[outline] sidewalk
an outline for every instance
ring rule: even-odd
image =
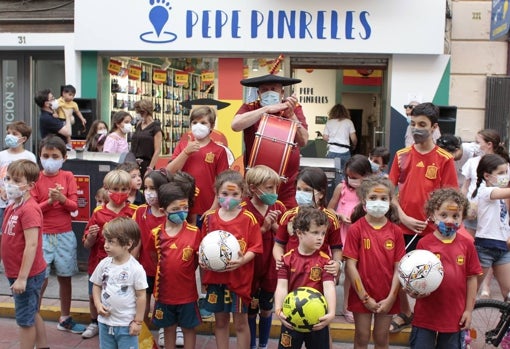
[[[41,315],[47,323],[46,328],[53,348],[98,348],[97,339],[83,340],[80,335],[72,334],[56,330],[56,322],[60,314],[58,290],[58,282],[56,276],[51,275],[41,308]],[[87,273],[80,273],[73,277],[73,291],[71,313],[75,321],[86,325],[90,322],[87,284],[88,278]],[[14,320],[4,318],[15,318],[14,306],[6,278],[0,271],[0,333],[8,334],[12,345],[12,340],[17,341],[17,327]],[[343,316],[337,316],[335,321],[331,326],[331,335],[335,342],[334,349],[344,348],[341,343],[351,343],[354,336],[354,325],[346,322]],[[197,342],[197,348],[208,348],[208,342],[215,348],[214,339],[213,318],[204,320],[197,330],[200,335],[200,343]],[[404,346],[408,343],[410,330],[406,329],[400,333],[390,335],[390,344]],[[271,338],[277,338],[280,332],[280,322],[273,319]],[[10,340],[6,338],[0,338],[0,348],[10,348],[4,340]],[[231,326],[231,337],[236,335]],[[278,342],[274,339],[274,349]],[[59,343],[56,347],[54,343]]]

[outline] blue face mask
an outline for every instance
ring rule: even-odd
[[[65,159],[55,159],[50,158],[46,159],[41,159],[41,163],[43,168],[46,173],[52,174],[58,172],[61,168],[63,164],[64,160]]]
[[[369,160],[371,167],[372,173],[375,173],[379,172],[380,168],[380,165],[370,160]]]
[[[263,93],[262,93],[260,97],[260,103],[262,106],[266,106],[273,105],[280,103],[280,93],[273,91],[267,91]]]
[[[5,145],[10,148],[15,148],[18,146],[19,138],[13,135],[8,134],[8,135],[5,136]]]
[[[220,206],[226,210],[230,211],[236,208],[240,205],[241,201],[241,200],[235,198],[229,197],[219,197],[218,201]]]
[[[175,212],[167,213],[167,219],[173,223],[176,224],[181,224],[186,220],[188,213],[188,211],[177,211]]]
[[[314,204],[313,197],[313,193],[311,192],[300,191],[296,191],[295,199],[296,199],[298,205],[301,206],[313,206]]]
[[[441,221],[438,223],[436,223],[437,228],[441,235],[447,238],[452,237],[458,230],[460,226],[459,224],[455,223],[450,223],[446,224],[445,222]]]
[[[258,195],[258,198],[266,205],[273,205],[276,201],[278,197],[278,195],[274,193],[268,193],[262,192],[262,194]]]

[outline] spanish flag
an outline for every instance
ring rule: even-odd
[[[376,86],[382,85],[383,72],[382,70],[368,69],[343,69],[343,84],[346,85]]]

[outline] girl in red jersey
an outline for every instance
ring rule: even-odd
[[[154,284],[156,273],[156,263],[157,259],[155,255],[155,251],[152,237],[152,230],[165,222],[166,218],[164,213],[160,209],[157,196],[157,190],[160,186],[169,182],[165,169],[162,171],[154,171],[147,173],[144,179],[144,195],[146,204],[140,205],[136,210],[133,216],[133,220],[138,224],[141,232],[141,236],[139,244],[133,249],[132,254],[136,256],[146,272],[148,284],[146,302],[146,307],[144,315],[144,320],[149,327],[150,323],[148,315],[150,310],[151,298],[154,288]]]
[[[399,302],[396,302],[398,296],[399,284],[397,271],[400,259],[405,253],[404,244],[401,229],[391,221],[396,219],[396,209],[391,205],[393,186],[389,180],[378,176],[372,176],[363,180],[359,189],[360,204],[355,208],[351,218],[353,222],[348,232],[343,252],[346,263],[346,275],[352,284],[348,299],[348,310],[353,311],[355,326],[354,348],[367,348],[371,335],[372,317],[374,322],[372,333],[375,347],[380,348],[388,348],[389,342],[389,327],[392,319],[390,314],[398,314]]]
[[[237,337],[237,349],[249,349],[250,343],[250,333],[247,310],[251,300],[251,291],[254,272],[254,255],[263,253],[262,238],[259,225],[255,216],[240,205],[245,185],[242,175],[236,171],[228,170],[221,173],[216,179],[215,187],[218,201],[220,208],[206,212],[203,219],[202,232],[203,236],[215,230],[223,230],[231,233],[238,239],[241,249],[240,258],[230,263],[225,272],[218,272],[207,270],[205,265],[200,265],[205,271],[201,282],[207,287],[207,295],[204,309],[214,313],[215,317],[215,335],[217,348],[229,348],[229,335],[230,313],[232,313]]]
[[[272,320],[272,312],[277,278],[275,261],[271,254],[274,244],[274,236],[278,228],[278,222],[281,216],[286,209],[283,203],[278,200],[277,189],[280,182],[280,177],[275,171],[265,165],[257,165],[247,171],[245,178],[250,197],[245,200],[242,205],[255,216],[261,228],[263,244],[263,253],[255,255],[255,272],[252,285],[252,301],[248,310],[248,318],[251,336],[250,347],[255,349],[257,336],[257,314],[259,314],[259,323],[258,327],[259,339],[258,349],[266,349],[269,338]]]

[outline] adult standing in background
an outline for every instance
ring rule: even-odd
[[[72,135],[72,129],[71,116],[67,115],[65,120],[60,120],[58,117],[54,116],[58,107],[58,103],[50,89],[46,89],[38,91],[34,99],[35,103],[40,109],[39,123],[41,139],[43,139],[49,134],[54,134],[58,136],[66,142],[66,139]]]
[[[323,132],[323,139],[328,142],[328,151],[326,155],[327,158],[340,158],[341,160],[340,169],[343,170],[344,165],[351,157],[350,150],[356,148],[358,140],[356,135],[356,131],[348,110],[343,104],[335,104],[328,113],[328,120]]]
[[[145,99],[137,101],[134,105],[135,111],[136,113],[135,120],[137,120],[135,130],[131,137],[131,151],[139,162],[142,179],[147,170],[150,171],[154,169],[161,151],[162,139],[162,132],[160,122],[153,119],[153,103]]]
[[[257,87],[259,99],[251,103],[243,104],[237,112],[232,121],[231,126],[233,131],[243,131],[245,147],[244,159],[246,164],[251,154],[260,120],[264,114],[269,114],[279,116],[293,120],[300,123],[295,136],[294,142],[298,145],[292,148],[285,175],[288,179],[281,184],[278,190],[278,199],[283,202],[288,209],[297,206],[295,198],[296,188],[296,182],[299,171],[300,153],[298,148],[307,144],[308,140],[308,135],[306,119],[303,113],[302,107],[298,104],[295,96],[291,96],[284,99],[284,91],[283,87],[302,82],[298,79],[288,78],[270,74],[264,76],[241,80],[241,85],[249,87]]]

